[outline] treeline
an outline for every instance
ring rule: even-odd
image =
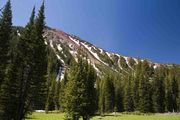
[[[6,4],[3,8],[1,12],[0,21],[0,120],[21,120],[25,118],[28,113],[37,108],[44,109],[44,103],[40,101],[45,101],[47,91],[46,87],[47,67],[47,55],[46,46],[44,43],[43,33],[45,25],[44,18],[45,20],[44,11],[44,3],[43,3],[36,18],[35,13],[35,8],[33,8],[31,16],[25,28],[21,29],[15,29],[12,25],[12,17],[11,4],[10,0],[8,0]]]
[[[97,90],[99,102],[98,107],[98,111],[102,114],[108,112],[132,112],[153,113],[176,112],[180,112],[180,91],[179,93],[180,87],[180,67],[177,65],[164,66],[162,65],[154,69],[152,65],[147,61],[146,60],[142,61],[139,60],[137,65],[134,65],[134,67],[130,69],[126,69],[126,72],[123,74],[114,73],[108,74],[102,79],[98,81],[97,82]]]
[[[106,113],[119,112],[132,112],[153,113],[180,112],[180,91],[179,93],[180,85],[180,65],[168,65],[170,66],[164,65],[158,66],[157,68],[153,68],[153,65],[146,60],[143,61],[139,60],[137,64],[133,63],[131,68],[127,68],[124,73],[110,71],[103,76],[95,77],[90,80],[95,80],[94,89],[95,87],[95,93],[92,98],[93,106],[90,107],[92,113],[98,113],[102,115]],[[79,69],[76,64],[72,64],[70,70],[66,70],[65,77],[59,84],[56,80],[56,85],[60,85],[59,92],[52,92],[54,93],[59,93],[50,97],[53,98],[50,106],[51,110],[55,110],[66,111],[66,108],[70,108],[72,107],[71,103],[75,104],[75,103],[71,101],[73,98],[73,94],[77,97],[75,92],[71,94],[68,89],[78,90],[81,87],[73,88],[74,84],[79,81],[78,80],[86,78],[86,73],[81,73],[85,75],[84,77],[76,76],[79,73],[76,73]],[[59,108],[55,107],[57,103],[53,102],[57,97],[54,96],[59,96]],[[50,90],[57,90],[55,86]],[[65,98],[63,97],[70,94],[70,97]],[[78,109],[75,109],[74,113],[78,113]],[[80,102],[75,105],[77,108]],[[123,60],[121,64],[126,64]],[[74,72],[74,74],[71,73]],[[89,90],[92,91],[92,89]]]

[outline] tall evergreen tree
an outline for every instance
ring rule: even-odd
[[[114,89],[113,80],[112,80],[110,75],[107,75],[105,78],[104,84],[103,88],[104,98],[105,112],[113,112],[114,110],[115,97],[114,93],[115,95]]]
[[[172,100],[173,102],[172,96],[171,83],[169,76],[168,74],[166,77],[166,110],[169,112],[173,112],[173,107]]]
[[[94,84],[96,77],[94,70],[92,67],[93,66],[89,66],[87,60],[86,61],[79,57],[78,58],[78,63],[73,65],[73,66],[70,71],[70,78],[68,81],[67,86],[64,91],[65,94],[63,99],[65,100],[63,104],[63,108],[64,107],[66,112],[71,115],[74,120],[76,118],[74,117],[83,116],[83,119],[85,120],[89,119],[88,115],[89,116],[93,114],[95,110],[93,106],[94,106],[95,101],[95,91]]]
[[[8,0],[2,12],[2,16],[0,18],[0,64],[1,62],[0,67],[0,87],[3,81],[4,81],[6,69],[9,59],[8,55],[9,51],[10,44],[11,38],[12,22],[12,17],[11,4],[10,0]]]
[[[19,88],[20,88],[18,98],[19,96],[18,113],[17,119],[20,120],[24,118],[28,110],[29,112],[29,108],[31,103],[31,99],[34,93],[33,89],[31,89],[32,85],[33,85],[32,80],[33,63],[34,43],[35,36],[34,31],[34,22],[35,12],[35,8],[33,8],[31,16],[29,22],[26,26],[22,33],[19,41],[17,47],[17,54],[18,54],[16,58],[16,62],[19,61],[19,70],[20,68],[22,72],[20,72],[21,76],[21,77],[17,79],[20,83]],[[14,64],[16,64],[15,62]]]
[[[20,78],[21,69],[19,69],[19,62],[16,62],[16,64],[12,64],[8,65],[8,69],[6,77],[1,87],[0,98],[0,119],[5,120],[13,120],[11,119],[17,120],[18,112],[17,113],[18,109],[19,99],[18,94],[19,96],[19,91],[20,81],[16,81]]]
[[[130,75],[127,79],[127,83],[125,89],[125,97],[124,95],[125,99],[124,98],[125,101],[124,102],[126,111],[129,112],[133,112],[134,110],[134,103],[132,89],[132,78]]]
[[[41,75],[43,71],[46,71],[46,63],[44,68],[42,64],[37,64],[41,61],[46,60],[45,56],[44,59],[38,61],[37,54],[35,54],[41,51],[45,51],[45,47],[42,47],[44,42],[43,43],[43,39],[42,35],[44,33],[39,31],[43,30],[44,21],[43,23],[43,21],[44,17],[42,17],[44,8],[44,4],[43,4],[40,10],[41,15],[37,16],[36,25],[34,22],[35,13],[35,9],[33,9],[31,17],[29,22],[23,31],[17,46],[17,51],[13,53],[15,53],[14,57],[10,57],[14,59],[12,59],[8,68],[7,73],[7,79],[3,84],[1,88],[2,88],[0,103],[3,103],[0,108],[2,112],[1,114],[2,118],[11,120],[12,119],[19,120],[23,119],[28,112],[31,111],[33,106],[41,95],[38,89],[42,90],[42,83],[44,86],[44,79],[41,78],[45,78],[45,75]],[[41,68],[42,66],[43,70],[41,69],[34,69],[37,68]],[[37,42],[40,38],[41,42]],[[36,29],[40,27],[43,28],[41,29]],[[38,75],[38,80],[37,77],[34,76]],[[35,71],[38,70],[39,72]]]
[[[177,107],[178,107],[177,103],[178,95],[178,83],[175,77],[175,75],[172,79],[172,84],[171,82],[172,88],[172,96],[173,100],[172,98],[173,102],[172,100],[173,106],[173,111],[176,112],[177,112]]]
[[[11,4],[10,0],[8,0],[5,6],[4,7],[1,18],[0,19],[0,64],[1,62],[0,67],[0,119],[8,120],[12,119],[15,114],[16,106],[15,106],[17,102],[16,93],[17,86],[16,81],[12,81],[12,79],[14,79],[18,76],[11,76],[10,72],[11,73],[16,71],[12,71],[13,68],[18,68],[18,66],[14,66],[11,64],[10,63],[11,62],[9,58],[10,58],[9,54],[9,50],[11,38],[12,22],[12,17]],[[11,56],[12,58],[14,57],[12,56]],[[9,61],[9,65],[8,64]],[[12,101],[13,100],[15,101]]]
[[[85,90],[83,94],[83,101],[80,107],[82,107],[80,113],[83,117],[83,120],[88,120],[91,115],[93,115],[96,109],[96,100],[95,98],[96,94],[95,87],[96,73],[94,69],[91,65],[89,65],[87,60],[86,59],[85,64],[86,68],[84,69],[84,73],[86,73],[84,77],[85,78],[83,82],[85,83],[84,86],[85,84],[84,88]]]
[[[120,75],[117,75],[114,81],[115,95],[115,112],[118,112],[116,111],[120,112],[124,111],[124,103],[123,105],[124,98],[123,100],[124,96],[124,92],[122,84],[122,79]]]
[[[35,105],[39,105],[41,107],[38,109],[44,109],[45,105],[47,89],[46,85],[47,81],[46,79],[47,73],[47,54],[45,42],[43,36],[45,25],[45,17],[44,12],[45,6],[43,1],[41,8],[40,6],[40,9],[37,18],[35,20],[35,35],[36,35],[34,51],[33,58],[34,56],[34,70],[32,74],[33,74],[33,79],[35,86],[39,86],[38,87],[34,87],[35,89],[33,90],[37,92],[36,93],[34,96],[34,97],[36,99],[34,102]],[[39,100],[40,101],[36,101],[38,100]]]
[[[166,95],[167,105],[167,110],[171,112],[176,112],[177,110],[177,105],[178,107],[177,103],[178,97],[179,92],[178,94],[179,90],[178,89],[178,84],[177,80],[175,76],[175,74],[173,70],[173,69],[172,67],[169,71],[169,74],[167,80],[167,85],[169,85],[169,88],[168,86]]]
[[[161,112],[159,113],[165,112],[165,87],[164,78],[165,80],[164,75],[163,68],[157,68],[155,72],[154,78],[153,81],[153,88],[154,86],[153,91],[154,91],[153,94],[153,103],[155,104],[153,104],[155,112]]]
[[[58,109],[59,104],[58,100],[57,100],[59,96],[58,93],[58,88],[56,88],[60,86],[60,79],[61,73],[62,71],[60,70],[61,66],[60,61],[57,59],[56,54],[55,54],[53,49],[49,47],[47,47],[48,60],[47,75],[48,76],[47,79],[47,94],[46,99],[45,110],[47,114],[49,110],[53,110],[54,108],[54,104],[56,109],[57,108]]]
[[[99,91],[98,96],[98,101],[99,99],[98,104],[98,108],[101,115],[103,115],[105,113],[105,109],[104,96],[104,90],[103,89],[104,85],[104,81],[102,80],[100,80],[99,85],[99,89],[98,93]]]
[[[139,96],[140,97],[139,104],[140,102],[139,107],[140,111],[143,112],[147,113],[148,112],[152,112],[153,110],[152,105],[153,107],[152,98],[152,88],[150,82],[150,78],[149,80],[151,73],[152,75],[152,72],[148,62],[145,60],[144,62],[143,60],[142,67],[142,74],[140,76]]]
[[[133,92],[134,106],[136,110],[139,110],[139,81],[140,83],[141,69],[142,63],[139,59],[138,63],[135,68],[135,74],[133,84]]]

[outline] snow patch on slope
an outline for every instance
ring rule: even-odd
[[[53,48],[54,50],[53,42],[54,41],[50,40],[50,44],[51,48]]]
[[[66,63],[63,61],[63,60],[58,54],[55,49],[53,45],[53,41],[51,39],[50,42],[50,46],[54,51],[58,59],[64,64]],[[58,50],[61,50],[60,45],[57,45]],[[62,50],[62,52],[63,52],[63,51]]]
[[[94,53],[91,49],[93,48],[91,47],[90,47],[84,43],[82,43],[83,46],[87,49],[88,49],[91,54],[98,60],[107,66],[108,66],[108,64],[102,61],[97,54],[98,53]]]
[[[60,43],[59,45],[58,43],[57,48],[60,52],[61,51],[63,50]]]
[[[78,61],[77,56],[77,51],[74,51],[69,49],[70,54],[73,56],[76,62]]]
[[[57,53],[56,54],[57,57],[64,65],[65,63]]]
[[[118,65],[121,70],[123,69],[121,65],[120,64],[120,57],[118,60]]]
[[[20,33],[18,29],[17,31],[17,35],[20,36],[22,35]]]
[[[127,64],[130,69],[131,67],[129,64],[128,57],[122,56],[125,58],[126,62],[126,64]]]
[[[133,58],[136,63],[137,64],[138,64],[138,60],[135,58]]]
[[[100,47],[99,49],[101,54],[103,54],[103,51]]]
[[[79,41],[75,39],[74,39],[70,36],[69,35],[69,39],[76,43],[78,45],[80,45]]]
[[[48,45],[46,40],[44,41],[45,45]]]
[[[106,53],[111,60],[111,54],[108,52],[106,52]]]

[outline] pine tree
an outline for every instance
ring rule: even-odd
[[[71,68],[68,75],[71,76],[70,80],[68,80],[67,84],[64,90],[63,89],[63,93],[66,93],[62,96],[61,101],[63,102],[62,107],[62,109],[63,107],[65,111],[68,111],[68,114],[71,115],[73,114],[72,111],[73,113],[72,108],[73,107],[72,104],[74,102],[70,101],[73,99],[69,99],[72,97],[70,96],[74,96],[71,94],[76,92],[74,91],[73,93],[72,90],[76,90],[71,88],[74,88],[76,83],[75,77],[78,77],[76,76],[75,75],[75,71],[74,73],[75,69],[76,67],[77,69],[77,65],[76,64],[72,64],[71,67]],[[75,84],[73,84],[74,81]]]
[[[168,70],[168,73],[166,77],[166,110],[169,112],[177,112],[178,110],[178,101],[179,89],[177,77],[175,75],[175,71],[173,71],[177,69],[173,68],[176,66],[174,66]]]
[[[66,93],[65,92],[66,86],[68,82],[68,76],[67,71],[69,70],[66,70],[64,74],[64,78],[61,82],[60,84],[60,88],[59,101],[59,106],[62,111],[64,111],[65,108],[63,108],[64,106],[63,105],[63,101],[65,101],[64,97]]]
[[[34,21],[35,13],[35,9],[33,9],[31,17],[29,22],[23,31],[23,32],[17,45],[17,51],[13,53],[15,53],[14,57],[10,57],[14,59],[12,59],[8,68],[9,68],[7,72],[7,80],[3,83],[2,88],[1,97],[2,95],[0,102],[3,102],[1,109],[3,109],[4,113],[1,113],[2,117],[7,117],[9,117],[4,119],[12,119],[19,120],[23,119],[28,112],[31,111],[34,104],[40,94],[38,94],[39,88],[41,88],[41,84],[43,84],[40,77],[39,77],[38,81],[34,76],[35,71],[38,65],[38,68],[43,67],[37,64],[37,59],[34,59],[36,55],[34,53],[40,52],[35,49],[39,45],[36,40],[40,38],[39,35],[43,40],[42,36],[43,32],[39,33],[37,32],[38,30],[36,29],[38,25],[35,25]],[[39,21],[39,17],[38,16],[37,21]],[[43,69],[39,69],[39,71],[41,71]],[[40,48],[43,50],[46,50],[44,49]],[[41,75],[39,74],[37,73],[37,75]],[[8,116],[8,114],[12,114],[10,115]],[[46,67],[45,70],[46,72]]]
[[[15,79],[15,81],[17,76],[11,76],[11,72],[12,73],[16,72],[11,69],[16,68],[18,68],[18,66],[13,66],[15,65],[11,64],[12,60],[10,61],[10,48],[9,50],[11,38],[12,22],[12,17],[11,4],[10,0],[8,0],[5,6],[4,7],[2,14],[2,18],[0,18],[0,64],[0,97],[0,119],[9,120],[13,118],[16,113],[15,113],[17,101],[16,92],[18,88],[17,86],[17,82],[12,80]],[[12,58],[14,58],[13,54],[11,57]]]
[[[49,47],[47,47],[48,60],[47,75],[47,95],[46,97],[45,110],[47,114],[49,110],[53,110],[55,105],[56,110],[57,109],[59,109],[58,106],[59,106],[59,102],[58,101],[60,100],[57,100],[59,96],[58,93],[59,95],[58,87],[60,87],[60,80],[61,72],[60,67],[61,69],[61,64],[59,60],[57,59],[56,54],[55,54],[53,49]]]
[[[54,98],[55,109],[57,112],[60,108],[60,104],[59,102],[60,96],[60,89],[61,85],[60,82],[60,78],[57,82],[56,80],[55,91],[54,95],[55,93]]]
[[[134,101],[134,106],[136,110],[139,110],[139,85],[141,73],[142,62],[139,60],[138,63],[135,68],[135,74],[133,84],[133,96],[134,98],[133,97]]]
[[[122,84],[122,79],[120,75],[117,75],[114,81],[115,95],[115,112],[120,112],[124,111],[124,103],[123,105],[124,98],[123,100],[124,96],[124,90]]]
[[[2,15],[0,19],[0,64],[1,62],[0,67],[0,88],[3,81],[4,81],[6,69],[9,59],[9,56],[8,56],[10,44],[11,38],[12,22],[12,17],[11,4],[10,0],[8,0],[2,12]]]
[[[153,81],[153,88],[154,86],[153,92],[154,90],[153,95],[153,103],[155,104],[153,104],[155,112],[161,112],[159,113],[165,112],[165,86],[164,81],[165,77],[164,79],[164,74],[163,69],[165,68],[157,68],[155,72],[154,78]]]
[[[173,101],[172,97],[172,93],[171,84],[170,77],[168,74],[166,77],[166,110],[169,112],[173,112],[173,106],[172,101]]]
[[[152,87],[151,87],[152,85],[150,83],[150,78],[149,80],[151,73],[152,75],[152,72],[148,62],[145,60],[144,62],[143,60],[142,67],[142,74],[140,76],[139,96],[140,98],[139,103],[139,107],[140,111],[145,113],[150,112],[154,111],[153,110],[152,105],[153,107],[152,98]]]
[[[175,77],[175,75],[172,79],[172,84],[171,82],[172,88],[172,96],[173,100],[172,98],[173,102],[172,100],[173,106],[173,111],[176,112],[177,112],[177,107],[178,107],[177,103],[178,95],[178,83]]]
[[[35,21],[35,35],[36,35],[34,51],[33,58],[34,56],[33,62],[34,60],[34,70],[32,74],[33,74],[33,79],[35,86],[39,86],[37,87],[33,87],[35,88],[34,91],[36,91],[36,94],[34,94],[34,98],[36,99],[34,102],[35,105],[39,105],[41,107],[38,109],[44,109],[45,105],[47,89],[47,84],[46,86],[47,80],[46,81],[47,71],[47,54],[45,42],[43,36],[45,25],[45,20],[44,22],[45,17],[44,12],[45,6],[43,1],[41,8],[40,6],[40,9],[38,15]],[[38,100],[40,101],[37,101]]]
[[[106,76],[104,83],[103,89],[104,97],[105,112],[113,112],[114,110],[114,105],[115,97],[114,93],[115,95],[113,81],[110,76],[109,74],[108,76]]]
[[[84,77],[85,78],[83,82],[85,83],[84,89],[85,89],[84,93],[83,94],[83,101],[81,105],[81,109],[80,113],[83,117],[83,120],[88,120],[91,115],[93,115],[96,109],[96,98],[95,100],[96,93],[94,85],[95,83],[96,77],[96,73],[94,69],[90,64],[89,66],[87,59],[84,64],[85,64],[86,68],[84,69],[84,73],[86,73]]]
[[[98,102],[98,108],[101,116],[102,115],[105,113],[104,97],[104,89],[103,91],[104,81],[102,80],[98,80],[100,81],[99,84],[98,98],[99,101]]]
[[[26,26],[22,33],[19,41],[17,47],[17,54],[18,54],[16,58],[16,62],[19,61],[19,70],[20,68],[22,72],[20,72],[21,76],[21,77],[16,80],[21,82],[20,83],[19,88],[20,88],[18,98],[19,96],[19,101],[17,115],[18,113],[17,119],[20,120],[24,118],[26,113],[28,112],[30,107],[31,102],[30,98],[31,99],[34,93],[33,89],[31,89],[33,83],[32,82],[33,61],[33,55],[34,51],[33,46],[34,48],[34,44],[33,40],[35,39],[34,28],[34,22],[35,12],[35,8],[33,8],[31,16],[29,22]],[[15,62],[14,64],[16,64]]]
[[[65,110],[74,120],[76,116],[77,117],[82,116],[84,120],[88,120],[90,115],[94,114],[94,107],[93,107],[95,102],[94,100],[95,96],[95,92],[94,83],[96,78],[95,75],[94,69],[90,66],[88,64],[87,60],[83,60],[79,55],[78,58],[78,63],[71,66],[73,67],[70,70],[70,75],[69,73],[70,78],[64,91],[65,94],[63,99],[66,101],[63,101],[63,108],[65,108]]]
[[[11,119],[17,120],[17,114],[18,116],[17,110],[18,112],[19,96],[18,98],[19,92],[19,85],[20,85],[19,81],[16,81],[20,78],[20,74],[17,73],[23,72],[19,68],[19,62],[16,62],[16,64],[12,64],[8,65],[8,69],[6,77],[1,87],[0,98],[0,119],[5,120],[13,120]]]
[[[126,79],[128,79],[127,82],[125,90],[125,97],[124,95],[125,99],[124,98],[125,101],[124,102],[126,111],[129,112],[133,112],[134,110],[134,103],[132,91],[132,77],[130,76]]]

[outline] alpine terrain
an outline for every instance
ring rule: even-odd
[[[57,59],[59,59],[60,60],[62,65],[61,67],[63,67],[62,76],[64,75],[64,69],[70,65],[70,61],[73,60],[77,60],[78,49],[79,50],[80,49],[83,54],[85,54],[88,59],[89,63],[93,66],[99,76],[104,74],[105,73],[109,70],[116,72],[123,73],[128,73],[128,70],[133,70],[135,65],[137,65],[139,61],[144,61],[144,60],[139,58],[127,57],[119,54],[113,53],[111,53],[96,46],[74,35],[70,34],[67,33],[60,30],[49,28],[48,28],[46,29],[45,30],[44,36],[45,40],[45,44],[51,47],[56,55]],[[170,66],[168,65],[155,63],[149,60],[148,59],[149,66],[153,67],[154,69],[161,66],[161,65],[165,67]]]

